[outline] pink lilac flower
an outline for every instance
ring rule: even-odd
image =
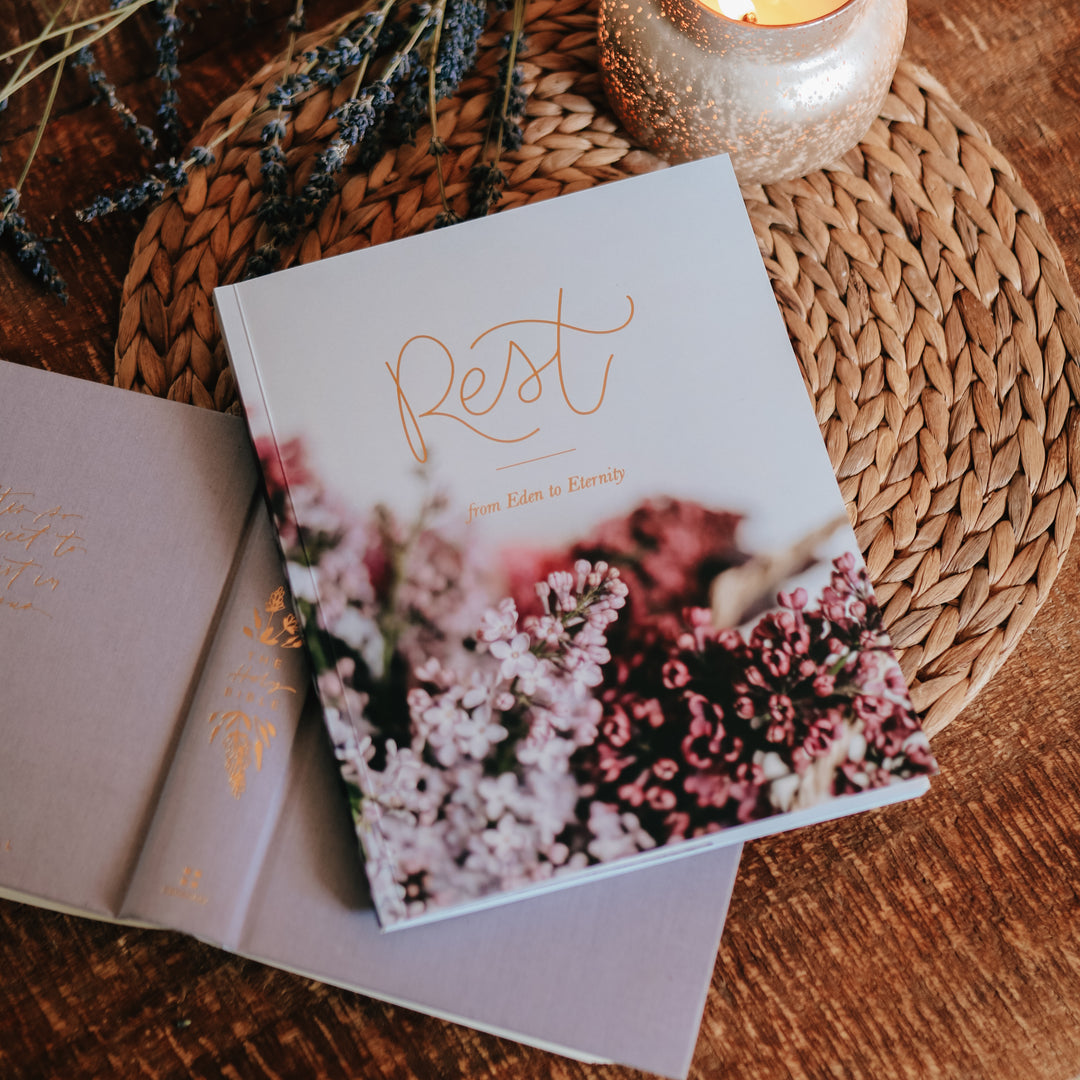
[[[747,635],[710,629],[694,611],[687,611],[683,630],[650,632],[629,640],[633,650],[627,662],[608,666],[601,695],[605,710],[596,742],[579,751],[572,764],[582,778],[596,786],[595,799],[633,812],[658,843],[708,832],[849,791],[862,790],[933,770],[932,756],[914,736],[921,734],[865,575],[850,555],[839,560],[816,608],[803,589],[778,596],[779,608],[759,618]]]
[[[569,555],[595,563],[602,561],[618,569],[633,601],[621,622],[628,631],[643,621],[667,621],[687,606],[706,602],[710,582],[719,573],[746,560],[735,541],[741,515],[725,511],[711,510],[689,500],[658,498],[645,501],[628,514],[597,524],[585,539],[573,545]],[[565,565],[563,553],[520,550],[511,551],[508,565],[512,594],[523,612],[530,612],[533,602],[534,583]]]

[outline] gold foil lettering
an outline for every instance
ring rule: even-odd
[[[52,573],[51,562],[76,552],[86,552],[85,539],[72,525],[63,525],[69,519],[79,519],[83,515],[66,511],[59,505],[42,510],[36,508],[37,494],[32,491],[0,485],[0,592],[21,594],[0,597],[0,611],[30,612],[49,616],[49,612],[41,605],[40,597],[53,593],[61,586],[60,578]]]
[[[243,709],[233,707],[214,711],[208,719],[211,729],[209,739],[211,745],[221,733],[225,770],[233,797],[239,799],[247,789],[249,766],[254,762],[256,772],[261,771],[264,755],[278,731],[265,714],[279,710],[281,695],[297,693],[295,688],[282,682],[273,675],[282,668],[282,659],[269,651],[250,649],[247,653],[247,660],[228,674],[222,697],[244,705]],[[248,638],[272,649],[294,649],[302,645],[297,620],[291,612],[286,612],[285,587],[278,587],[270,595],[261,613],[255,607],[251,625],[244,624],[241,629]]]

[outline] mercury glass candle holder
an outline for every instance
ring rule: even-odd
[[[838,158],[865,135],[887,95],[904,40],[907,21],[906,0],[848,0],[834,11],[810,21],[788,25],[765,25],[729,19],[696,0],[600,0],[599,40],[605,89],[614,110],[633,139],[669,161],[680,162],[722,152],[729,153],[738,178],[745,183],[765,183],[801,176]]]

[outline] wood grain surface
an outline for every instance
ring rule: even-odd
[[[942,774],[920,802],[755,842],[746,850],[713,980],[691,1076],[743,1080],[833,1077],[1071,1080],[1080,1076],[1080,604],[1080,548],[1075,544],[1052,594],[1012,657],[978,700],[934,740]],[[0,902],[0,1077],[182,1077],[545,1078],[630,1080],[633,1070],[586,1066],[244,961],[179,935],[119,928]],[[911,0],[907,53],[939,78],[965,110],[983,123],[1041,206],[1076,287],[1080,272],[1080,26],[1072,0]],[[28,212],[41,232],[62,241],[51,248],[72,295],[66,308],[42,296],[0,259],[0,357],[107,382],[122,281],[139,223],[119,218],[82,226],[72,213],[126,168],[133,176],[138,157],[75,88],[65,92],[26,190]],[[183,113],[193,127],[276,49],[281,5],[257,7],[253,29],[225,7],[194,30],[184,53]],[[132,102],[153,107],[151,35],[137,36],[115,49],[110,70]],[[33,137],[34,113],[17,101],[0,119],[0,186],[9,186]],[[0,0],[0,51],[13,26],[34,24],[20,0]],[[312,24],[342,9],[337,1],[310,6]]]

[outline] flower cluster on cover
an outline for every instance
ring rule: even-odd
[[[260,454],[337,755],[350,790],[374,899],[388,921],[525,885],[845,794],[933,771],[933,760],[910,703],[861,562],[847,554],[834,561],[830,582],[813,602],[802,588],[778,595],[776,605],[741,630],[714,627],[709,602],[712,581],[747,558],[734,542],[740,516],[673,499],[650,500],[562,551],[507,552],[495,572],[434,525],[443,507],[432,498],[416,522],[402,523],[383,507],[363,517],[335,499],[307,468],[299,443]]]

